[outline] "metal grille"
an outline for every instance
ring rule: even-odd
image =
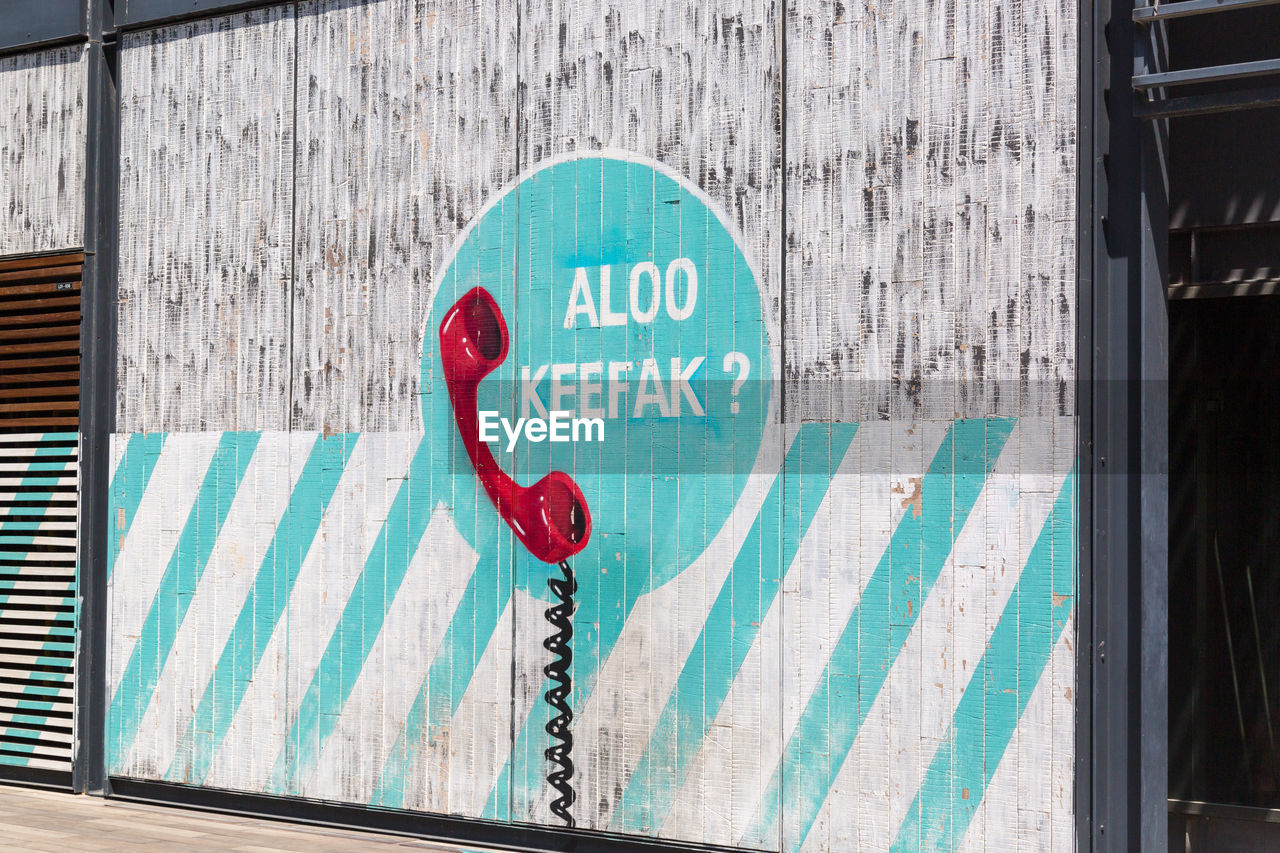
[[[71,767],[76,611],[80,325],[81,253],[0,261],[0,778],[6,766],[70,771]]]
[[[1172,69],[1167,68],[1169,36],[1161,30],[1168,22],[1209,15],[1216,16],[1280,4],[1280,0],[1177,0],[1166,2],[1139,2],[1132,11],[1132,19],[1140,27],[1136,52],[1144,71],[1133,76],[1132,85],[1137,97],[1135,115],[1147,119],[1164,119],[1256,109],[1280,107],[1280,58],[1275,57],[1196,68]],[[1236,86],[1238,80],[1269,80],[1269,85],[1251,88]],[[1195,94],[1176,94],[1187,91],[1189,86]]]

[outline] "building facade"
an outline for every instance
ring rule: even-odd
[[[1095,11],[1066,0],[667,3],[380,0],[182,4],[131,0],[5,15],[10,48],[0,61],[0,314],[17,318],[29,299],[76,292],[78,395],[73,423],[0,405],[7,479],[0,633],[29,637],[3,650],[0,763],[16,775],[63,774],[77,790],[281,809],[321,802],[349,817],[498,842],[788,851],[1135,849],[1163,835],[1163,792],[1138,752],[1163,683],[1142,678],[1148,635],[1093,590],[1142,575],[1139,563],[1095,562],[1099,529],[1140,539],[1144,526],[1095,511],[1152,485],[1137,475],[1096,486],[1100,422],[1131,438],[1142,418],[1097,413],[1099,367],[1107,350],[1097,201],[1101,84]],[[601,441],[474,440],[477,415],[520,417],[561,413],[602,422]],[[11,397],[34,407],[55,366],[0,340]],[[55,633],[28,630],[27,592],[66,611]],[[63,340],[29,319],[0,321],[37,347]],[[1116,674],[1094,672],[1112,635]],[[55,578],[52,548],[73,558]]]

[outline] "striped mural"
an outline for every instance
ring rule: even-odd
[[[497,512],[499,473],[525,489],[558,470],[582,491],[591,531],[568,560],[578,581],[572,614],[573,816],[579,829],[773,851],[1074,850],[1076,550],[1076,4],[1070,0],[713,2],[306,0],[121,35],[121,230],[118,386],[112,469],[108,758],[112,776],[558,827],[548,780],[548,584],[557,567],[534,557],[518,511]],[[527,438],[478,478],[458,378],[474,380],[475,407],[520,417],[544,409],[603,414],[608,440],[559,448]],[[461,347],[458,327],[475,342],[502,329],[501,346]],[[473,314],[481,287],[496,306]]]
[[[1073,427],[1068,419],[807,425],[787,430],[781,471],[760,471],[735,512],[724,561],[695,567],[634,603],[611,648],[587,649],[575,660],[573,705],[582,710],[577,754],[589,757],[616,741],[634,745],[608,777],[603,762],[582,761],[581,796],[591,826],[687,838],[708,789],[724,781],[722,762],[739,718],[761,715],[749,777],[736,778],[714,840],[763,849],[845,849],[850,809],[883,808],[871,826],[888,849],[960,849],[973,823],[993,820],[984,795],[1022,783],[1021,803],[1041,792],[1039,818],[1060,831],[1070,822],[1069,781],[1036,727],[1072,720],[1070,630],[1075,605]],[[536,708],[513,698],[512,632],[546,633],[537,621],[513,628],[518,593],[504,567],[468,560],[445,507],[412,506],[419,434],[228,433],[119,435],[114,445],[111,697],[108,719],[109,767],[115,775],[510,820],[537,819],[547,806],[539,771],[526,755],[545,746]],[[644,656],[656,609],[698,620],[677,634],[678,657],[647,657],[644,712],[631,714],[628,662]],[[782,555],[777,577],[760,576],[760,553]],[[909,740],[928,744],[903,764],[891,746]],[[850,549],[848,564],[815,560],[835,548]],[[708,591],[697,603],[685,598],[693,584]],[[997,564],[984,552],[1004,548]]]

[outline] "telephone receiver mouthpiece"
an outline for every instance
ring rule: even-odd
[[[478,387],[481,380],[505,361],[509,343],[505,320],[498,304],[487,290],[479,286],[466,293],[445,313],[439,328],[440,350],[444,376],[459,434],[479,479],[494,506],[528,551],[541,562],[557,563],[583,550],[591,534],[591,518],[584,495],[573,479],[561,471],[552,471],[530,486],[520,486],[499,467],[489,447],[479,439]]]

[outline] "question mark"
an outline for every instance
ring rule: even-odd
[[[735,366],[740,370],[733,383],[730,395],[736,397],[750,374],[750,360],[743,352],[733,351],[726,354],[723,363],[723,370],[727,373],[732,372]],[[735,414],[739,413],[740,405],[736,400],[731,405],[731,412]]]

